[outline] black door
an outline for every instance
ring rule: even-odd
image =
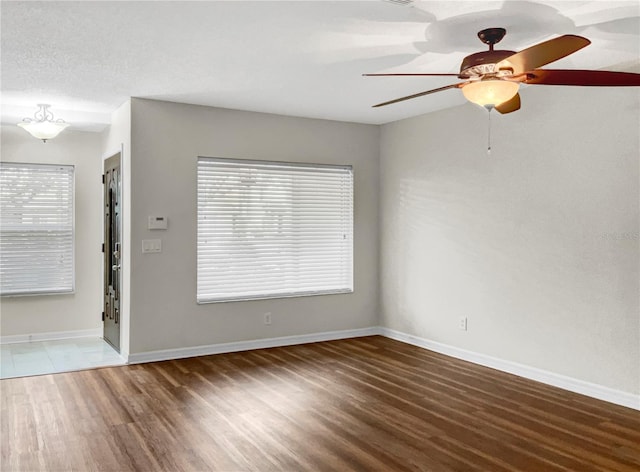
[[[104,217],[105,239],[104,262],[104,312],[103,335],[105,340],[120,353],[120,318],[121,262],[122,255],[121,244],[121,186],[120,153],[105,160],[104,175]]]

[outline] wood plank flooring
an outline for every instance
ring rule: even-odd
[[[640,472],[640,412],[635,411],[471,364],[379,336],[371,337],[26,378],[1,380],[1,471],[259,471],[521,471]]]

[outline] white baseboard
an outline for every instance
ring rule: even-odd
[[[233,342],[200,346],[152,351],[129,354],[127,360],[129,364],[133,364],[243,351],[359,337],[375,335],[380,335],[436,352],[526,378],[622,406],[640,410],[640,396],[595,384],[541,369],[467,350],[382,327],[371,327],[358,329],[326,332],[302,335]],[[101,335],[97,331],[94,335]]]
[[[640,396],[602,386],[552,372],[505,360],[433,341],[386,328],[379,328],[379,333],[386,337],[460,359],[495,369],[577,393],[619,405],[640,410]]]
[[[376,327],[326,332],[310,334],[263,339],[216,344],[192,347],[161,350],[129,354],[128,359],[129,364],[168,360],[191,357],[235,352],[266,348],[286,346],[367,336],[380,334],[380,328]]]
[[[97,328],[94,329],[66,331],[39,333],[20,335],[14,335],[0,336],[0,344],[9,344],[29,342],[58,340],[85,337],[102,337],[102,328]]]

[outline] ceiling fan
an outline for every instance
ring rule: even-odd
[[[495,50],[494,45],[501,41],[507,32],[505,28],[488,28],[478,32],[479,39],[489,46],[489,50],[475,53],[465,57],[461,65],[459,74],[449,73],[383,73],[363,74],[367,76],[455,76],[464,81],[373,105],[380,107],[450,89],[460,88],[467,100],[485,107],[489,110],[495,109],[502,114],[510,113],[519,109],[521,104],[518,92],[520,84],[588,86],[640,86],[640,74],[635,73],[594,70],[538,69],[538,68],[567,56],[589,45],[590,41],[584,37],[573,35],[565,35],[540,43],[518,52],[506,50]]]

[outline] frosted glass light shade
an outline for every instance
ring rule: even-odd
[[[518,93],[519,87],[519,83],[496,79],[491,80],[483,80],[469,83],[462,88],[463,95],[469,101],[485,107],[490,106],[494,107],[511,99]]]
[[[30,122],[26,122],[18,123],[18,126],[24,129],[34,137],[45,141],[54,138],[70,124],[63,122],[41,121],[32,121]]]
[[[45,144],[48,139],[55,138],[59,133],[69,126],[69,124],[60,119],[56,120],[55,121],[53,113],[49,111],[50,105],[46,104],[38,104],[38,111],[34,114],[34,118],[25,118],[18,126],[24,129],[37,139],[42,139]]]

